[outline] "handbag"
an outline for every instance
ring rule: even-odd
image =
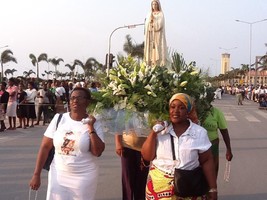
[[[35,191],[34,200],[37,200],[38,195],[38,191],[37,190]],[[30,187],[29,192],[29,198],[27,199],[31,200],[31,193],[32,189]]]
[[[43,164],[43,169],[47,170],[48,171],[49,171],[51,163],[54,157],[55,150],[54,145],[49,152],[49,153],[44,165]],[[63,114],[59,114],[56,125],[56,130],[61,119]]]
[[[202,167],[197,167],[196,169],[190,170],[179,169],[175,168],[174,177],[174,194],[180,197],[190,197],[201,196],[207,194],[209,190],[209,187],[205,176],[203,172]],[[173,160],[176,160],[175,156],[174,145],[173,137],[171,134],[171,142],[172,148]]]

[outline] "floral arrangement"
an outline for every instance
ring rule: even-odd
[[[186,93],[195,98],[197,106],[198,114],[200,121],[205,115],[205,110],[208,104],[203,96],[205,95],[205,83],[201,75],[201,71],[196,68],[192,62],[188,66],[179,54],[175,53],[172,57],[172,64],[168,67],[148,66],[144,63],[139,64],[134,58],[130,57],[123,58],[116,67],[110,70],[110,75],[103,85],[105,85],[104,89],[98,93],[93,93],[93,96],[97,103],[94,108],[97,113],[104,109],[108,109],[112,108],[115,113],[119,111],[126,111],[127,115],[123,115],[124,120],[120,120],[122,124],[133,116],[132,113],[137,113],[137,117],[143,115],[143,126],[152,126],[156,120],[168,120],[168,102],[172,95],[179,92]]]

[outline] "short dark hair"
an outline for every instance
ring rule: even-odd
[[[11,77],[10,79],[9,77],[9,81],[15,83],[15,78]]]
[[[2,83],[1,81],[1,85],[5,87],[7,86],[7,83],[3,81]]]
[[[35,82],[32,81],[28,82],[28,84],[34,87],[34,83]]]
[[[75,91],[83,91],[85,95],[85,98],[89,100],[91,100],[91,93],[89,89],[81,87],[76,87],[72,90],[71,94]]]

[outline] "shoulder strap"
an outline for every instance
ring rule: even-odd
[[[56,128],[57,130],[58,126],[58,125],[61,119],[63,114],[61,114],[63,113],[59,114],[57,121]]]
[[[174,144],[174,140],[172,135],[170,133],[171,140],[171,144],[172,152],[173,160],[176,160],[175,151]]]

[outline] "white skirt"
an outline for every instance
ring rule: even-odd
[[[17,102],[15,101],[11,102],[8,102],[7,106],[6,115],[6,116],[11,117],[16,117]]]
[[[57,171],[51,164],[50,169],[50,170],[48,174],[48,182],[47,195],[46,200],[95,200],[95,196],[97,188],[98,176],[98,168],[95,168],[95,169],[91,171],[87,171],[86,173],[74,173],[61,171]]]

